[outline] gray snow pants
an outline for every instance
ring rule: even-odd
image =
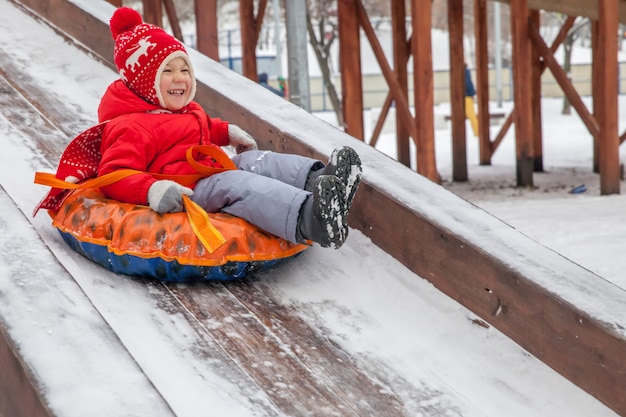
[[[320,161],[298,155],[277,153],[269,151],[249,151],[236,155],[232,159],[238,169],[222,172],[200,180],[197,184],[191,199],[209,212],[224,212],[242,218],[268,232],[296,244],[296,234],[300,209],[310,193],[304,189],[310,171],[325,166]]]

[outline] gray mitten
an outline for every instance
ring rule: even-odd
[[[246,132],[238,126],[231,124],[228,125],[228,130],[230,145],[234,147],[237,154],[248,151],[253,150],[257,150],[258,148],[256,141]]]
[[[189,196],[193,194],[193,190],[190,189],[170,180],[159,180],[150,187],[148,193],[148,201],[150,208],[159,213],[170,213],[183,211],[183,203],[182,198],[183,194]]]

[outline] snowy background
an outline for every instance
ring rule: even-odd
[[[146,386],[153,383],[178,415],[264,416],[262,393],[247,391],[197,358],[188,323],[152,303],[153,286],[109,273],[72,252],[51,228],[45,215],[29,216],[45,190],[31,183],[34,170],[53,170],[4,116],[0,116],[0,136],[4,145],[0,158],[0,215],[2,259],[0,266],[0,316],[28,363],[34,364],[57,413],[64,416],[112,415],[108,410],[120,406],[149,410],[158,416],[163,404],[146,395]],[[338,252],[313,247],[291,263],[260,277],[257,284],[287,306],[295,308],[304,319],[366,366],[402,380],[388,389],[410,386],[413,390],[397,392],[413,415],[518,417],[537,416],[613,416],[617,415],[543,364],[492,327],[475,325],[476,316],[403,267],[358,231],[352,230],[347,244]],[[445,187],[510,224],[521,232],[598,274],[599,278],[625,288],[626,197],[598,195],[599,176],[591,173],[592,141],[577,116],[560,116],[560,100],[543,100],[545,173],[535,174],[535,189],[515,188],[514,141],[511,131],[494,156],[492,167],[477,166],[477,140],[468,132],[469,182],[450,184],[450,133],[447,128],[436,131],[437,162]],[[76,121],[93,121],[99,97],[116,75],[14,7],[8,0],[0,0],[0,52],[13,58],[22,71],[76,109]],[[384,135],[378,148],[383,152],[395,156],[392,135]],[[94,357],[116,377],[89,371]],[[572,195],[569,190],[584,183],[588,187],[585,193]],[[140,378],[127,371],[134,365],[143,369]],[[626,116],[620,109],[620,133]],[[110,343],[100,343],[103,333]],[[102,316],[92,314],[94,305]],[[367,161],[376,153],[367,151]]]

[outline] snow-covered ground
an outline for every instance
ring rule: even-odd
[[[285,304],[297,308],[307,321],[367,365],[380,367],[377,371],[399,376],[416,391],[400,393],[415,415],[518,417],[537,416],[616,416],[613,412],[563,378],[493,328],[475,325],[475,316],[398,263],[359,232],[352,229],[348,242],[339,252],[313,247],[296,260],[260,278],[260,283]],[[205,369],[187,368],[194,345],[172,357],[173,346],[185,345],[185,323],[146,302],[146,285],[107,272],[76,255],[58,239],[41,213],[30,225],[26,220],[44,191],[31,183],[34,170],[50,171],[51,167],[24,146],[25,141],[4,117],[0,117],[0,135],[4,144],[0,159],[0,183],[11,199],[1,196],[0,225],[11,232],[0,234],[0,249],[16,258],[5,257],[0,272],[0,316],[11,324],[12,335],[17,335],[27,361],[48,364],[38,369],[39,376],[50,384],[48,392],[58,400],[52,407],[61,416],[84,416],[87,404],[64,398],[64,386],[75,390],[76,380],[69,379],[53,348],[52,340],[80,340],[85,334],[66,322],[33,317],[42,305],[27,295],[40,287],[38,281],[55,282],[61,272],[44,267],[50,264],[50,250],[40,242],[41,238],[78,280],[82,294],[79,313],[61,315],[76,320],[95,320],[81,309],[90,302],[96,305],[123,345],[180,416],[194,416],[209,412],[222,416],[262,415],[245,396],[238,400],[240,388]],[[591,140],[576,116],[560,117],[558,102],[547,99],[544,103],[545,173],[536,175],[537,190],[520,190],[514,187],[514,143],[510,135],[495,155],[492,167],[477,166],[476,140],[468,135],[469,183],[443,185],[491,212],[534,239],[562,253],[604,278],[624,287],[626,219],[626,196],[599,197],[597,175],[591,174]],[[99,97],[115,74],[55,35],[50,29],[32,20],[6,0],[0,0],[0,50],[22,64],[23,71],[75,107],[77,120],[93,120]],[[450,131],[444,129],[436,131],[438,166],[445,181],[450,178]],[[100,347],[101,359],[113,373],[129,358]],[[20,256],[23,246],[28,247],[29,266],[42,264],[37,280],[20,274],[25,262]],[[116,386],[113,400],[139,392],[144,382],[124,390]],[[379,146],[383,152],[394,155],[392,137],[386,134]],[[181,336],[166,346],[159,342],[160,333]],[[588,187],[587,193],[570,195],[570,189],[583,183]],[[95,393],[84,393],[83,399],[94,400]],[[79,349],[65,342],[64,349]],[[71,302],[63,308],[77,308]]]

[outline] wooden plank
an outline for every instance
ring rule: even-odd
[[[44,22],[52,22],[51,28],[70,42],[75,43],[73,39],[79,39],[82,44],[76,44],[78,48],[83,48],[117,72],[113,59],[114,40],[111,35],[110,27],[102,21],[108,22],[111,16],[99,16],[85,11],[79,5],[63,0],[8,0],[27,11],[37,19]]]
[[[142,0],[143,8],[143,18],[145,22],[153,24],[160,27],[163,27],[163,19],[162,0]]]
[[[218,29],[217,6],[217,0],[206,0],[204,1],[194,1],[194,8],[196,20],[196,39],[198,51],[206,55],[215,61],[219,61],[219,46]]]
[[[261,388],[285,415],[299,415],[326,416],[330,415],[345,416],[356,415],[334,392],[297,358],[281,340],[262,323],[221,284],[208,284],[201,286],[171,286],[171,291],[194,316],[204,328],[231,357]]]
[[[23,133],[25,137],[32,137],[37,149],[45,159],[58,159],[58,157],[64,150],[68,142],[67,138],[59,133],[51,121],[44,118],[39,114],[33,114],[31,123],[25,123],[25,116],[33,113],[34,107],[25,100],[7,81],[4,76],[0,76],[0,106],[3,116],[17,127]],[[4,57],[0,55],[0,63],[4,64]]]
[[[614,0],[598,0],[599,7],[598,18],[598,41],[601,46],[598,52],[599,64],[603,72],[602,77],[598,79],[599,83],[594,99],[602,102],[602,111],[597,115],[599,146],[600,153],[599,157],[600,167],[600,189],[601,195],[620,194],[620,170],[617,101],[618,87],[617,38],[615,34],[618,30],[617,5]]]
[[[490,131],[489,87],[489,50],[488,46],[489,40],[487,31],[488,25],[487,0],[474,0],[474,14],[475,18],[474,27],[476,42],[476,86],[478,110],[479,146],[479,161],[480,165],[490,165],[492,154]]]
[[[513,114],[515,126],[516,154],[516,177],[518,186],[527,187],[533,187],[533,166],[532,133],[533,129],[531,93],[527,87],[531,85],[530,46],[528,39],[528,20],[529,12],[526,0],[511,0],[511,24],[514,98],[515,110]]]
[[[598,0],[553,0],[549,1],[541,0],[528,0],[528,5],[530,9],[543,10],[560,13],[571,16],[580,16],[587,17],[593,20],[597,20],[599,15],[598,12]],[[626,23],[626,0],[614,0],[618,5],[618,11],[617,15],[620,23]],[[509,4],[512,0],[493,0]]]
[[[466,127],[465,94],[466,89],[465,80],[465,69],[466,65],[463,46],[464,32],[464,19],[463,2],[458,0],[448,0],[448,16],[450,75],[450,92],[452,156],[452,181],[464,181],[468,180]]]
[[[58,126],[64,134],[71,137],[93,125],[93,120],[83,119],[68,111],[64,103],[50,91],[41,91],[10,57],[0,54],[0,70],[1,88],[0,93],[7,97],[2,99],[7,101],[7,117],[13,120],[22,120],[25,114],[35,110],[41,114],[45,114],[47,118],[41,123],[47,128]],[[47,154],[60,155],[59,150],[63,150],[67,142],[65,139],[57,141],[50,141],[46,144],[42,144],[42,148]],[[12,110],[9,104],[14,102],[10,100],[15,100],[16,108]],[[38,90],[37,95],[33,95],[29,92]],[[22,99],[27,97],[27,100]]]
[[[407,41],[406,20],[406,7],[405,2],[399,1],[391,2],[393,57],[395,73],[403,95],[408,103],[408,63],[410,51],[410,41]],[[396,122],[396,130],[397,160],[406,166],[411,166],[409,134],[410,130],[413,125],[413,118],[411,117],[409,127],[400,115],[396,112],[395,116]]]
[[[432,7],[431,0],[411,0],[411,11],[413,30],[412,52],[414,65],[413,72],[413,78],[415,117],[417,130],[416,134],[417,146],[417,172],[434,182],[440,183],[441,179],[437,170],[434,141],[434,120],[433,116],[434,98],[434,86],[432,56],[431,22],[432,18]]]
[[[325,384],[353,410],[360,416],[373,415],[383,417],[397,417],[409,415],[403,398],[398,397],[397,392],[408,392],[414,395],[411,399],[417,405],[419,396],[414,387],[404,381],[391,381],[386,376],[369,369],[365,371],[352,355],[320,333],[318,329],[313,329],[299,317],[297,310],[280,304],[272,295],[267,287],[250,279],[226,287],[238,299],[269,329],[281,340],[284,346],[288,346],[293,354]]]
[[[17,417],[21,416],[38,417],[51,417],[54,415],[42,399],[40,390],[33,378],[31,373],[27,366],[23,361],[15,346],[14,342],[7,333],[0,317],[0,369],[3,369],[0,373],[0,416],[8,416]]]
[[[339,60],[341,75],[342,107],[345,132],[358,139],[364,140],[363,103],[363,94],[360,47],[360,37],[356,5],[357,0],[338,0],[337,10],[338,16],[339,46]]]
[[[256,47],[257,43],[256,32],[256,23],[254,15],[254,2],[251,0],[240,0],[239,3],[240,25],[242,49],[242,71],[243,75],[253,81],[258,82],[257,66],[256,59]]]

